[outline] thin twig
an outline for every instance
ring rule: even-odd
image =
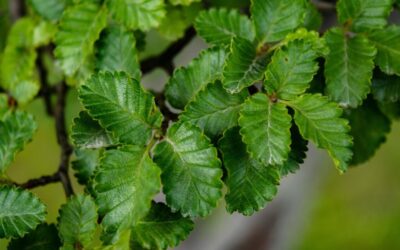
[[[66,98],[68,91],[68,87],[65,82],[63,82],[57,86],[57,102],[54,110],[54,114],[56,126],[57,140],[61,148],[60,165],[59,164],[58,174],[61,182],[62,182],[65,193],[67,197],[73,194],[73,191],[70,179],[68,174],[69,160],[72,153],[72,146],[69,144],[67,132],[65,120],[65,114]]]
[[[173,60],[176,55],[193,39],[196,33],[193,27],[189,27],[185,32],[184,37],[178,40],[169,46],[164,52],[159,55],[152,57],[146,59],[141,62],[141,68],[143,75],[159,67],[167,71],[171,76],[174,69]]]
[[[315,5],[318,10],[328,12],[336,11],[336,7],[334,3],[327,2],[315,0],[316,1],[312,1],[314,5]]]
[[[60,181],[60,178],[58,172],[54,173],[56,174],[51,175],[41,176],[41,177],[29,180],[28,181],[24,183],[19,185],[20,187],[28,189],[36,188],[37,187],[46,185],[51,183],[55,183]]]
[[[49,116],[53,116],[55,114],[54,113],[51,100],[51,95],[52,93],[47,80],[47,72],[45,67],[43,64],[42,59],[43,61],[42,55],[46,52],[46,48],[42,47],[38,48],[38,56],[36,61],[36,65],[39,75],[39,79],[41,83],[41,87],[40,94],[43,98],[43,99],[45,105],[46,111]]]
[[[161,129],[164,135],[168,127],[170,121],[174,121],[178,120],[178,114],[175,113],[171,111],[168,107],[166,103],[166,99],[163,91],[159,93],[155,94],[155,99],[156,103],[164,117],[164,119],[161,128]]]

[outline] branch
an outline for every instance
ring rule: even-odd
[[[72,147],[69,143],[65,121],[65,116],[66,96],[68,91],[68,87],[65,82],[63,82],[57,86],[57,102],[54,110],[54,114],[56,126],[57,140],[61,148],[60,165],[57,173],[61,182],[62,182],[65,193],[67,197],[73,194],[73,191],[70,179],[68,174],[69,160],[72,153]]]
[[[318,10],[328,12],[333,12],[331,11],[335,12],[336,10],[336,5],[333,3],[321,1],[315,0],[316,1],[312,1],[314,5],[315,5]]]
[[[51,90],[47,81],[47,72],[45,67],[43,63],[41,55],[42,55],[46,52],[46,48],[42,47],[38,48],[38,56],[36,61],[36,65],[39,75],[39,79],[41,83],[41,87],[39,95],[42,97],[45,105],[46,111],[49,116],[53,116],[54,114],[51,99],[52,90]]]
[[[60,178],[58,172],[56,172],[56,173],[52,175],[42,176],[38,178],[29,180],[25,183],[19,185],[20,187],[28,189],[36,188],[37,187],[46,185],[51,183],[55,183],[60,181]]]
[[[169,46],[164,52],[157,56],[151,57],[146,59],[141,62],[141,68],[143,75],[159,67],[165,69],[171,76],[174,69],[173,60],[176,55],[194,38],[196,34],[195,30],[192,26],[185,31],[184,37],[178,40]]]
[[[9,4],[11,15],[11,17],[14,22],[18,19],[25,15],[26,11],[24,0],[9,0]]]

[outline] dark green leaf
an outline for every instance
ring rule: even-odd
[[[222,195],[222,183],[221,179],[222,175],[221,162],[218,160],[217,151],[210,143],[209,139],[203,135],[200,129],[188,123],[176,123],[169,128],[163,141],[158,144],[154,151],[154,159],[157,164],[163,171],[162,175],[163,189],[168,205],[175,211],[179,210],[183,215],[193,217],[200,216],[204,217],[210,213],[212,209],[216,207],[218,201]]]
[[[167,84],[165,90],[165,94],[168,101],[175,108],[183,109],[187,103],[191,101],[194,96],[206,85],[222,78],[222,70],[224,65],[226,53],[224,49],[215,47],[204,51],[186,67],[178,68],[174,73]]]
[[[304,19],[306,12],[305,0],[252,0],[251,11],[258,40],[262,43],[271,42],[275,42],[283,39],[288,34],[304,23]]]
[[[17,153],[23,150],[25,146],[28,142],[32,140],[33,135],[37,128],[37,125],[35,121],[32,116],[27,113],[20,111],[16,111],[6,116],[0,123],[0,175],[4,174],[8,167],[13,161]]]
[[[374,98],[380,102],[396,102],[400,100],[400,77],[398,76],[390,76],[384,75],[386,76],[382,76],[374,78],[372,82],[372,92],[374,96]]]
[[[258,55],[254,44],[246,39],[240,38],[234,38],[231,43],[230,52],[227,57],[224,68],[223,75],[223,84],[225,88],[231,93],[236,93],[262,79],[264,73],[267,66],[268,60],[267,55]]]
[[[150,29],[158,26],[160,22],[165,16],[164,1],[162,0],[133,0],[135,1],[127,0],[107,0],[107,5],[112,15],[117,21],[122,23],[126,26],[131,29],[140,29],[146,31]]]
[[[313,30],[318,31],[320,28],[322,24],[322,16],[321,14],[316,7],[311,1],[307,1],[306,6],[307,8],[305,17],[304,24],[303,26],[309,30]]]
[[[38,198],[28,191],[14,187],[6,186],[2,186],[0,189],[0,238],[20,237],[33,230],[41,223],[45,221],[46,213],[46,207]]]
[[[392,9],[393,0],[340,0],[337,4],[337,9],[339,21],[343,24],[350,24],[354,31],[366,31],[383,28],[387,24],[387,20],[390,13]]]
[[[115,137],[122,143],[139,145],[143,145],[147,143],[151,137],[153,129],[159,128],[161,124],[162,116],[155,105],[153,96],[149,93],[143,90],[139,82],[131,78],[124,72],[117,73],[101,72],[92,76],[79,90],[79,96],[84,106],[92,117],[98,120],[103,127],[112,132]]]
[[[29,0],[30,3],[33,9],[41,16],[49,20],[59,20],[61,17],[63,12],[66,7],[68,0]]]
[[[54,250],[61,248],[61,243],[59,238],[57,229],[54,224],[41,224],[33,231],[21,238],[11,240],[8,246],[7,250]]]
[[[291,140],[290,136],[291,118],[285,105],[281,103],[273,103],[264,93],[258,93],[247,100],[243,105],[240,115],[239,123],[241,128],[240,132],[243,137],[243,141],[246,145],[251,157],[252,158],[260,161],[265,165],[278,165],[282,164],[287,160],[290,149]]]
[[[97,226],[97,211],[96,206],[94,202],[90,196],[82,195],[77,195],[69,199],[68,202],[61,207],[59,213],[58,223],[60,237],[63,243],[63,249],[66,250],[70,249],[71,250],[77,249],[77,247],[88,249],[89,246],[91,246]]]
[[[381,30],[377,30],[373,32],[369,33],[368,37],[372,43],[376,46],[377,50],[377,54],[375,62],[380,68],[384,72],[388,74],[396,74],[400,76],[400,43],[398,42],[400,39],[400,27],[393,25]]]
[[[153,203],[152,206],[147,216],[141,220],[132,228],[131,237],[131,245],[132,249],[142,249],[161,250],[177,246],[182,241],[188,237],[189,233],[193,230],[194,224],[190,219],[184,218],[178,213],[173,213],[168,206],[162,203]]]
[[[136,41],[134,36],[132,32],[127,31],[123,26],[112,26],[104,30],[97,44],[96,66],[97,70],[112,71],[124,71],[130,75],[133,79],[140,80],[141,74],[136,47]]]
[[[152,161],[149,156],[148,149],[137,146],[125,146],[117,149],[106,151],[96,172],[95,181],[96,202],[99,207],[99,214],[104,217],[102,221],[103,231],[103,241],[107,244],[113,243],[117,241],[121,233],[130,228],[142,218],[146,215],[150,208],[151,201],[156,194],[160,191],[161,185],[160,177],[161,171]]]
[[[105,129],[100,126],[99,122],[93,119],[86,111],[79,112],[79,117],[74,119],[74,123],[72,127],[71,137],[75,145],[80,148],[85,148],[94,149],[106,147],[117,144],[116,140],[112,138],[112,137]]]
[[[91,179],[92,178],[96,168],[99,164],[99,160],[101,155],[101,151],[99,150],[85,149],[77,149],[76,151],[75,149],[76,160],[72,161],[72,167],[75,171],[75,177],[77,177],[78,182],[83,185],[88,185]]]
[[[98,38],[102,29],[106,26],[107,16],[106,8],[100,6],[97,4],[89,2],[85,2],[68,8],[64,13],[60,21],[59,29],[56,35],[55,40],[56,47],[55,52],[56,57],[60,60],[61,66],[67,76],[72,76],[78,69],[84,65],[88,57],[93,53],[94,43]]]
[[[208,85],[201,91],[197,95],[186,107],[184,112],[180,116],[181,121],[187,121],[199,127],[204,130],[205,134],[212,138],[214,138],[227,129],[236,125],[239,117],[239,111],[242,104],[248,95],[247,91],[243,91],[237,94],[228,94],[219,81],[218,83]]]
[[[220,142],[220,146],[223,156],[224,165],[227,170],[228,174],[226,181],[225,181],[228,188],[228,192],[225,198],[228,212],[232,213],[237,211],[245,215],[250,215],[264,207],[267,203],[273,199],[277,192],[277,186],[279,183],[279,175],[277,169],[272,166],[265,165],[250,157],[246,150],[246,146],[243,142],[239,133],[239,128],[235,127],[225,132],[223,137]]]
[[[337,102],[342,106],[347,107],[356,107],[360,105],[370,91],[371,79],[374,66],[374,60],[376,53],[375,47],[362,35],[357,35],[353,37],[348,36],[344,31],[338,28],[333,28],[325,34],[325,38],[331,53],[326,57],[325,68],[325,74],[327,87],[326,92],[331,99]]]
[[[352,137],[348,134],[350,130],[347,120],[340,118],[342,114],[342,111],[335,102],[331,102],[325,97],[319,94],[306,94],[294,100],[286,103],[295,110],[294,120],[299,129],[301,134],[304,138],[313,142],[320,148],[326,149],[332,158],[337,169],[341,172],[345,172],[352,157],[352,152],[350,148],[352,145]]]
[[[226,45],[230,44],[233,37],[238,37],[252,41],[254,40],[254,34],[253,27],[250,21],[246,16],[242,15],[236,10],[232,9],[230,10],[222,8],[220,9],[212,9],[201,12],[196,19],[195,23],[195,27],[199,35],[207,42],[214,45]]]
[[[349,120],[351,128],[351,134],[354,139],[353,150],[353,157],[351,163],[353,165],[357,165],[365,162],[372,157],[381,144],[386,141],[386,136],[390,131],[390,121],[379,109],[375,101],[371,100],[366,100],[362,106],[354,110],[348,110],[345,117]]]

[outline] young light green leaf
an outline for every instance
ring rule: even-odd
[[[255,27],[256,35],[260,43],[273,42],[281,40],[288,34],[304,23],[304,19],[306,12],[305,0],[252,0],[251,11],[252,16]]]
[[[140,29],[146,31],[150,29],[158,26],[160,22],[165,16],[164,1],[162,0],[107,0],[107,5],[112,15],[117,21],[122,23],[130,29]]]
[[[75,150],[76,160],[72,161],[72,168],[76,171],[75,176],[80,184],[84,185],[88,185],[90,182],[92,177],[93,177],[95,170],[99,164],[99,160],[101,155],[102,155],[100,150],[84,149],[77,149]]]
[[[347,24],[351,25],[352,29],[357,32],[362,31],[366,31],[383,28],[387,24],[387,20],[392,9],[393,0],[340,0],[337,4],[337,9],[339,21],[343,24]]]
[[[347,36],[342,29],[337,28],[333,28],[325,34],[325,38],[330,51],[329,55],[326,58],[325,64],[326,90],[327,95],[333,100],[337,102],[342,106],[347,107],[356,107],[360,105],[370,91],[371,79],[374,66],[374,60],[376,53],[375,47],[362,35],[357,35],[354,37]]]
[[[375,63],[379,66],[381,70],[387,74],[396,74],[400,76],[400,43],[398,42],[400,39],[400,27],[393,25],[383,29],[374,31],[368,34],[369,40],[375,45],[377,49],[377,53]]]
[[[224,65],[226,53],[224,49],[215,47],[204,51],[186,67],[177,69],[167,84],[165,90],[165,94],[168,101],[173,107],[183,109],[188,102],[206,85],[222,78],[222,70]]]
[[[45,0],[47,1],[39,0],[29,0],[29,2],[32,7],[38,14],[44,18],[49,20],[56,21],[60,19],[64,10],[67,6],[68,0]]]
[[[301,134],[305,139],[310,140],[315,143],[317,147],[328,150],[328,152],[333,159],[335,165],[340,172],[344,172],[347,170],[348,162],[351,160],[352,154],[350,147],[352,146],[352,137],[348,134],[350,129],[346,120],[341,118],[342,111],[335,102],[331,102],[325,97],[319,94],[305,94],[294,100],[286,103],[295,110],[294,120],[299,129]]]
[[[83,66],[86,59],[93,53],[94,43],[99,37],[101,31],[106,25],[107,17],[107,13],[105,8],[90,2],[86,2],[72,6],[65,10],[61,19],[58,32],[56,33],[55,40],[56,47],[55,52],[56,57],[60,60],[61,66],[67,76],[72,76],[79,68]]]
[[[2,186],[0,189],[0,238],[21,237],[27,233],[35,229],[40,223],[44,222],[46,214],[46,207],[38,198],[28,191],[9,186]]]
[[[138,56],[136,48],[136,41],[134,36],[132,32],[127,31],[123,26],[119,26],[115,25],[108,28],[104,30],[97,44],[96,65],[96,70],[111,71],[123,71],[129,74],[133,79],[140,80],[141,75],[140,66],[138,60]]]
[[[93,119],[86,111],[79,112],[79,117],[74,119],[74,123],[72,127],[71,137],[74,143],[74,145],[80,148],[85,148],[94,149],[108,147],[114,145],[118,143],[115,139],[113,139],[109,132],[107,132],[104,128],[100,126],[99,122]]]
[[[379,109],[375,101],[371,100],[366,100],[362,106],[354,110],[348,110],[345,117],[350,121],[351,131],[350,133],[354,139],[353,150],[353,157],[351,163],[353,165],[357,165],[365,162],[373,156],[378,148],[386,141],[386,136],[390,131],[390,121]]]
[[[304,163],[304,159],[306,158],[306,153],[308,149],[307,145],[308,141],[304,140],[301,135],[298,128],[295,124],[292,124],[291,130],[291,150],[289,154],[289,156],[287,160],[283,165],[277,166],[278,167],[281,178],[288,175],[288,174],[293,173],[299,169],[300,168],[300,164]]]
[[[25,145],[32,139],[33,135],[37,128],[37,124],[31,115],[21,111],[16,111],[6,116],[0,123],[0,175],[4,174],[8,167],[14,159],[16,154],[24,149]]]
[[[195,2],[201,2],[201,0],[169,0],[169,2],[173,5],[189,5]]]
[[[253,84],[262,78],[267,66],[268,60],[267,55],[258,55],[256,51],[255,45],[247,40],[242,38],[233,38],[231,43],[230,52],[227,57],[224,68],[223,73],[223,84],[225,88],[228,92],[233,93],[238,93],[243,89]]]
[[[95,183],[96,201],[99,207],[99,215],[104,216],[102,221],[103,231],[103,241],[107,244],[114,243],[122,232],[129,229],[143,217],[146,215],[150,208],[152,198],[158,193],[161,187],[160,175],[162,171],[150,160],[148,149],[137,146],[125,146],[117,149],[106,151],[94,179]]]
[[[317,44],[321,44],[317,33],[312,42],[310,39],[304,40],[296,40],[290,41],[287,45],[280,48],[273,56],[265,74],[265,80],[264,84],[269,94],[273,94],[282,99],[291,100],[302,94],[310,87],[310,83],[317,72],[319,68],[318,64],[315,60],[321,55],[321,51],[323,51],[324,46],[317,46]]]
[[[35,75],[35,63],[37,55],[35,50],[33,47],[33,32],[35,25],[34,19],[25,17],[18,20],[13,26],[7,40],[7,44],[2,57],[2,62],[0,66],[0,73],[1,78],[0,85],[9,92],[20,105],[28,104],[39,91],[39,84]]]
[[[380,102],[396,102],[400,100],[400,77],[398,76],[392,76],[382,75],[384,76],[377,77],[373,79],[372,88],[372,92],[375,99]]]
[[[266,206],[267,202],[271,201],[277,192],[277,186],[279,183],[279,177],[278,170],[273,166],[268,166],[261,163],[255,159],[252,159],[246,150],[246,146],[243,142],[239,133],[239,128],[235,127],[225,132],[223,137],[220,142],[220,146],[223,156],[224,165],[227,170],[228,174],[225,182],[228,188],[228,194],[225,196],[227,211],[231,213],[237,211],[245,215],[250,215]]]
[[[222,8],[220,9],[213,9],[202,11],[198,16],[195,22],[195,26],[196,30],[201,37],[208,43],[214,45],[226,45],[230,44],[233,37],[239,37],[245,39],[249,41],[253,41],[255,36],[254,34],[253,27],[250,21],[246,16],[242,15],[236,10],[232,9],[230,10]]]
[[[101,72],[92,76],[79,90],[79,96],[84,106],[88,111],[91,117],[97,119],[102,126],[112,133],[119,142],[128,144],[143,145],[147,143],[151,137],[153,129],[160,127],[162,118],[161,114],[155,105],[153,96],[149,93],[142,89],[139,82],[131,78],[124,72],[117,73]]]
[[[175,247],[182,241],[188,237],[189,233],[193,230],[194,224],[190,219],[182,217],[179,213],[173,213],[168,206],[162,203],[153,203],[149,213],[132,228],[131,235],[131,249],[140,249],[163,250],[169,247]]]
[[[273,103],[264,93],[259,93],[254,95],[245,102],[240,113],[239,123],[241,128],[240,132],[243,137],[243,141],[246,145],[251,157],[252,158],[260,161],[265,165],[278,165],[282,164],[287,160],[290,149],[291,140],[290,136],[291,118],[285,105],[281,103]]]
[[[8,114],[10,111],[8,103],[8,96],[6,94],[0,93],[0,122],[2,121],[6,114]]]
[[[35,28],[33,32],[33,46],[36,47],[45,46],[49,44],[52,40],[54,38],[55,34],[57,31],[57,26],[54,24],[48,21],[44,21],[42,20]]]
[[[184,112],[180,116],[181,121],[187,121],[199,127],[204,130],[205,134],[211,138],[214,138],[222,133],[227,129],[236,125],[239,116],[239,112],[241,105],[245,100],[248,95],[248,91],[243,91],[237,94],[228,94],[219,81],[214,84],[209,84],[201,91],[198,94],[186,107]]]
[[[10,250],[43,250],[58,249],[62,246],[59,238],[57,229],[54,224],[41,224],[33,231],[21,238],[13,239],[10,242],[7,249]]]
[[[97,211],[96,206],[94,202],[90,196],[84,195],[77,195],[69,199],[67,203],[60,208],[58,221],[59,233],[61,239],[63,243],[62,250],[73,250],[79,247],[79,248],[83,249],[83,248],[87,249],[91,244],[93,240],[97,225]]]
[[[163,190],[166,195],[166,199],[169,206],[175,211],[179,210],[183,215],[193,217],[200,216],[204,217],[210,213],[212,209],[216,207],[218,201],[222,195],[222,183],[221,179],[222,175],[221,162],[218,160],[217,151],[210,143],[209,139],[203,135],[200,129],[188,123],[176,123],[169,128],[163,141],[158,144],[154,151],[154,159],[157,164],[163,171],[161,178],[163,183]]]

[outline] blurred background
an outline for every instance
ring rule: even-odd
[[[263,210],[250,217],[237,214],[230,215],[225,211],[223,201],[210,217],[197,220],[195,229],[187,240],[176,249],[183,250],[262,250],[273,249],[282,250],[291,249],[298,250],[363,249],[400,249],[400,154],[399,150],[400,122],[392,123],[392,131],[388,136],[386,142],[369,162],[351,169],[345,175],[339,175],[326,153],[316,149],[311,144],[306,161],[298,172],[289,176],[282,181],[277,197]],[[18,155],[15,162],[8,172],[11,178],[20,183],[32,178],[54,173],[58,166],[60,152],[56,140],[53,120],[46,115],[42,100],[36,100],[26,109],[35,115],[39,128],[32,141],[22,153]],[[51,184],[33,190],[48,207],[48,222],[55,222],[59,206],[66,201],[61,184]],[[195,38],[174,61],[177,66],[185,65],[206,46],[200,39]],[[167,79],[167,73],[158,69],[143,77],[143,83],[148,89],[161,90]],[[147,38],[148,48],[143,57],[158,53],[165,48],[169,43],[154,31]],[[81,109],[75,91],[70,91],[68,98],[67,121],[71,123]],[[75,181],[74,188],[76,192],[82,192],[82,188]],[[6,249],[6,240],[0,240],[0,249]],[[334,23],[336,19],[328,16],[326,25]],[[392,20],[398,22],[398,14],[394,14]]]

